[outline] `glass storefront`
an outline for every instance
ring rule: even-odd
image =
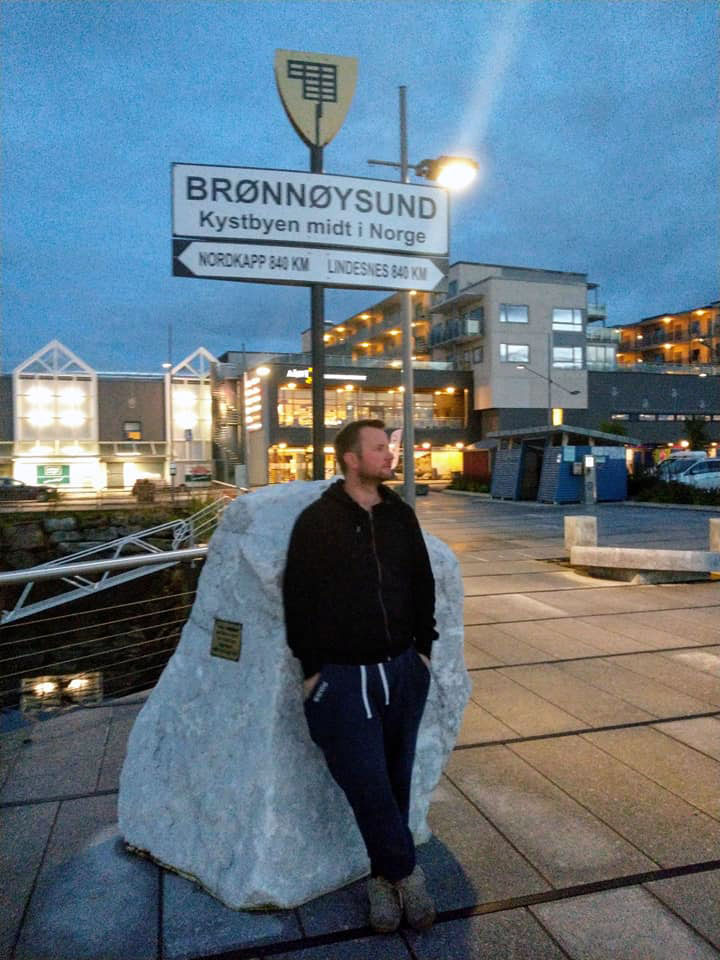
[[[268,452],[268,479],[270,484],[295,481],[311,480],[313,471],[313,461],[312,449],[305,447],[293,447],[278,444],[271,447]],[[335,461],[334,452],[329,452],[327,447],[324,462],[326,479],[333,477],[335,473]]]
[[[269,483],[277,483],[308,480],[312,480],[312,450],[306,447],[293,447],[282,444],[271,446],[268,453]],[[463,462],[462,451],[455,446],[442,448],[415,450],[415,474],[417,480],[451,480],[453,472],[461,472]],[[330,452],[331,448],[326,448],[325,459],[325,478],[331,478],[336,474],[334,453]],[[401,480],[403,476],[401,457],[395,479]]]
[[[403,392],[399,389],[371,390],[348,384],[325,390],[325,426],[330,427],[341,427],[344,423],[360,419],[382,419],[388,429],[394,429],[402,425],[403,413]],[[461,390],[451,393],[446,390],[420,392],[416,390],[414,398],[415,424],[417,428],[442,427],[459,429],[463,427],[463,396]],[[288,384],[278,388],[278,422],[280,427],[312,427],[312,396],[310,387]]]

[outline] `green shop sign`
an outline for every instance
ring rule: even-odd
[[[43,485],[69,485],[70,481],[70,465],[37,465],[37,483]]]

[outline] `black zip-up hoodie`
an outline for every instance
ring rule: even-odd
[[[434,580],[425,543],[414,512],[394,492],[380,484],[381,502],[367,512],[346,493],[343,480],[338,480],[299,515],[291,534],[283,583],[283,591],[288,645],[302,664],[305,678],[317,673],[324,663],[365,664],[380,662],[399,654],[412,645],[429,658],[436,633],[434,615],[435,596]]]

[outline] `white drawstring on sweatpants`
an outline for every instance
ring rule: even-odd
[[[372,719],[372,713],[371,711],[367,693],[367,674],[365,665],[360,665],[361,677],[361,690],[366,712],[367,719]]]
[[[378,667],[384,689],[385,697],[385,705],[389,705],[389,690],[387,681],[386,677],[382,663],[378,663]]]
[[[372,718],[372,714],[369,702],[367,690],[367,671],[365,665],[360,665],[361,681],[361,692],[368,720]],[[385,672],[382,663],[377,663],[385,695],[385,705],[389,705],[389,688]]]

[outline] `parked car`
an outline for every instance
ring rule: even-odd
[[[687,466],[685,470],[673,477],[674,481],[693,486],[702,489],[711,490],[720,489],[720,458],[707,458],[709,459],[696,461]]]
[[[0,500],[39,500],[46,501],[50,498],[51,492],[51,488],[42,486],[27,485],[22,481],[8,477],[0,477]]]
[[[685,452],[673,454],[665,460],[660,461],[657,467],[657,478],[663,481],[668,482],[676,480],[679,474],[683,473],[693,464],[707,459],[707,453],[704,451],[687,451]]]

